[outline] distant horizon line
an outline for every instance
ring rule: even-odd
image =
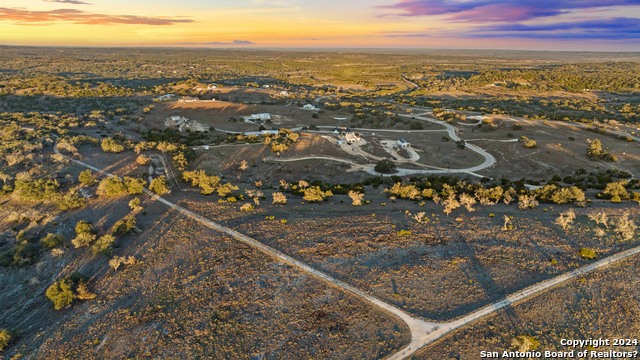
[[[605,54],[609,53],[622,54],[640,54],[640,50],[568,50],[546,49],[511,49],[489,48],[436,48],[414,47],[316,47],[293,46],[285,47],[235,46],[182,46],[160,45],[30,45],[0,44],[0,47],[9,48],[47,48],[84,49],[158,49],[166,50],[168,49],[175,50],[215,50],[266,51],[280,51],[284,50],[293,51],[321,51],[334,52],[338,51],[343,52],[351,50],[354,51],[382,51],[386,52],[401,51],[475,51],[498,52],[524,52],[547,53],[584,53]]]

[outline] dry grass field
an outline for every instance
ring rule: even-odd
[[[252,215],[223,215],[234,212],[232,205],[217,206],[196,200],[184,204],[187,208],[205,213],[212,218],[220,217],[228,225],[286,253],[421,317],[440,321],[453,319],[527,286],[588,263],[577,254],[582,247],[594,248],[600,258],[638,244],[638,240],[624,242],[611,232],[602,238],[595,235],[595,224],[587,219],[587,214],[600,208],[614,218],[624,212],[624,208],[600,205],[587,209],[576,209],[578,216],[573,227],[566,232],[553,223],[565,206],[545,206],[535,210],[514,213],[515,206],[502,205],[480,208],[474,213],[458,210],[448,217],[442,214],[442,208],[431,203],[421,207],[411,202],[390,202],[382,195],[367,194],[371,204],[361,208],[353,208],[346,196],[337,196],[322,204],[302,204],[299,198],[292,197],[286,208],[267,206]],[[406,213],[407,209],[412,215],[424,211],[430,220],[425,224],[418,224]],[[503,215],[511,215],[515,230],[503,231]],[[411,235],[399,236],[399,230],[410,230]],[[265,215],[274,215],[275,221],[264,220]]]
[[[456,332],[415,354],[411,359],[430,360],[450,359],[473,360],[480,358],[480,351],[509,351],[516,350],[512,344],[513,338],[523,335],[533,336],[539,343],[538,351],[569,351],[575,349],[560,345],[562,339],[586,340],[591,339],[637,339],[640,332],[640,307],[637,300],[640,295],[640,284],[637,274],[637,259],[630,259],[600,271],[585,276],[541,295],[525,303],[510,307]],[[639,346],[602,346],[596,351],[640,351]],[[574,350],[590,350],[585,347]]]
[[[16,274],[2,275],[2,303],[15,305],[5,309],[4,325],[22,329],[24,333],[7,356],[19,354],[38,359],[63,358],[96,358],[151,357],[155,358],[202,357],[219,359],[280,358],[311,358],[328,359],[346,356],[356,359],[380,358],[399,348],[407,340],[407,332],[401,323],[354,298],[277,262],[264,255],[197,224],[151,201],[145,201],[146,211],[138,223],[145,231],[127,238],[116,254],[137,257],[138,264],[114,272],[101,257],[78,259],[76,250],[68,250],[69,254],[57,259],[48,254],[36,266],[41,274],[32,279],[19,280]],[[72,268],[90,276],[90,287],[98,296],[95,300],[78,304],[71,309],[55,312],[42,293],[57,271]],[[102,203],[95,213],[117,215],[117,210],[127,207],[120,201],[111,205]],[[17,291],[7,291],[17,281],[26,281],[30,285],[21,285]],[[93,220],[100,225],[102,220],[97,218]],[[23,304],[32,297],[28,307]]]

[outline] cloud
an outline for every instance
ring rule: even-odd
[[[525,25],[523,24],[503,24],[481,27],[477,28],[470,37],[488,37],[541,39],[578,40],[583,39],[606,40],[615,40],[640,39],[640,18],[615,17],[617,18],[612,18],[542,24]]]
[[[61,9],[46,11],[33,11],[22,9],[0,7],[0,21],[12,21],[19,25],[31,25],[44,24],[54,22],[68,22],[76,24],[93,25],[127,24],[148,25],[172,25],[176,23],[189,23],[194,21],[189,19],[175,19],[155,17],[148,17],[129,15],[109,15],[92,13],[74,9]]]
[[[83,2],[85,1],[71,0],[44,0],[45,2],[60,3],[66,4],[83,5],[92,5],[91,3]]]
[[[232,40],[234,41],[226,42],[184,42],[178,43],[175,45],[180,45],[201,46],[236,46],[255,45],[255,43],[251,41],[243,40]]]
[[[467,1],[457,0],[401,0],[395,4],[379,7],[386,9],[399,10],[401,16],[421,16],[444,15],[448,16],[448,20],[454,21],[477,22],[505,22],[522,21],[564,14],[574,10],[579,10],[603,7],[640,5],[639,0],[609,0],[605,2],[598,0],[546,0],[532,1],[510,0],[471,0]]]

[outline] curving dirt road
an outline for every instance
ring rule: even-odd
[[[412,316],[404,311],[373,296],[357,288],[320,271],[298,260],[243,234],[215,222],[169,201],[145,189],[145,194],[190,218],[214,230],[225,234],[237,240],[297,269],[313,276],[330,285],[354,295],[370,304],[399,318],[407,324],[411,333],[411,342],[404,348],[389,357],[389,360],[406,359],[417,351],[450,333],[466,325],[481,319],[515,303],[521,302],[536,296],[545,291],[575,278],[631,257],[640,253],[640,246],[633,248],[548,280],[539,283],[508,296],[504,299],[474,312],[457,320],[446,323],[433,323]],[[95,171],[106,176],[113,177],[114,175],[88,164],[65,155],[62,156],[77,164]],[[53,151],[60,155],[56,145]]]

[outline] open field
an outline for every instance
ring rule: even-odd
[[[0,355],[9,359],[124,358],[303,359],[399,359],[410,353],[417,359],[477,359],[480,350],[508,350],[514,337],[529,334],[541,342],[541,349],[560,350],[558,338],[626,337],[638,334],[639,313],[635,258],[572,281],[549,290],[545,284],[609,262],[639,251],[640,153],[638,54],[569,54],[484,52],[362,53],[88,49],[0,48],[0,307]],[[68,306],[53,310],[58,298],[46,289],[59,287],[62,279],[72,281]],[[196,122],[184,132],[166,128],[166,118],[181,115]],[[271,113],[272,121],[246,123],[241,117],[257,113]],[[604,151],[588,158],[589,139],[600,140]],[[272,129],[261,138],[234,134],[262,129]],[[446,336],[416,354],[411,353],[445,331]],[[89,234],[75,228],[80,220],[91,222]],[[596,212],[608,215],[608,223],[595,224]],[[111,174],[131,179],[98,182]],[[480,319],[477,315],[500,308],[496,314]],[[5,328],[12,336],[3,352]],[[320,108],[308,111],[299,108],[307,103]]]
[[[538,351],[555,351],[588,350],[589,348],[569,348],[560,344],[561,339],[619,339],[636,338],[640,330],[640,309],[636,300],[640,296],[636,265],[638,260],[634,258],[577,279],[565,285],[549,291],[527,302],[510,307],[454,333],[415,354],[411,359],[455,359],[468,360],[479,359],[481,351],[511,351],[516,349],[511,343],[515,337],[523,335],[533,336],[540,344]],[[591,350],[604,351],[638,351],[638,346],[604,346]]]
[[[484,172],[492,176],[512,178],[524,177],[536,179],[543,179],[548,178],[550,174],[556,174],[562,177],[572,175],[579,169],[594,172],[610,169],[619,169],[632,174],[640,174],[640,145],[636,142],[630,142],[607,135],[598,134],[569,124],[564,125],[556,123],[507,117],[499,118],[494,121],[497,126],[494,130],[488,131],[472,128],[472,132],[465,128],[462,136],[467,139],[507,140],[511,136],[517,138],[521,136],[525,136],[537,142],[537,149],[526,149],[522,143],[511,143],[481,140],[472,142],[485,148],[490,152],[496,155],[499,160],[495,167]],[[602,142],[603,147],[618,157],[618,161],[614,163],[590,160],[586,155],[589,139],[598,139]],[[517,124],[522,128],[513,128]]]
[[[429,204],[422,208],[410,202],[388,203],[385,207],[378,204],[389,201],[382,197],[371,194],[372,205],[354,209],[347,199],[337,197],[322,205],[300,204],[292,201],[286,210],[276,208],[263,210],[252,216],[235,215],[222,220],[228,225],[347,282],[351,283],[413,314],[432,320],[449,320],[467,313],[514,291],[587,263],[577,255],[581,247],[593,247],[603,256],[628,248],[638,242],[621,242],[612,234],[601,239],[594,235],[595,226],[586,219],[586,213],[595,209],[579,211],[579,224],[566,233],[556,225],[551,224],[563,207],[548,207],[548,211],[536,210],[513,214],[509,207],[501,206],[482,208],[472,214],[456,213],[448,218],[438,214],[442,210]],[[216,217],[225,211],[206,203],[192,201],[184,204],[188,208]],[[427,224],[418,224],[405,214],[405,210],[415,213],[425,211],[432,220]],[[504,213],[513,216],[515,231],[502,231]],[[400,230],[411,230],[411,235],[401,237],[396,234]],[[604,208],[611,214],[621,214],[621,210]],[[263,220],[265,215],[275,215],[276,221]],[[287,219],[286,225],[281,225],[278,219]],[[332,207],[331,213],[326,213],[326,206]]]
[[[81,273],[92,274],[91,289],[98,294],[98,299],[58,313],[54,312],[37,289],[47,285],[51,271],[70,257],[53,258],[48,254],[40,265],[41,275],[33,279],[27,289],[2,293],[3,301],[10,301],[16,307],[7,309],[2,325],[23,330],[25,335],[10,354],[19,352],[34,358],[58,358],[82,356],[92,358],[131,356],[133,349],[140,355],[155,357],[174,357],[178,354],[219,358],[247,358],[260,355],[266,358],[300,357],[331,358],[349,353],[350,357],[367,359],[383,356],[407,341],[404,326],[353,298],[297,272],[237,243],[192,222],[153,202],[145,202],[146,212],[141,218],[140,225],[144,232],[126,241],[117,254],[137,257],[139,264],[116,273],[101,258],[65,264],[64,268],[77,268]],[[97,213],[117,215],[115,210],[103,206]],[[38,299],[27,308],[20,306],[27,297]],[[8,286],[18,279],[5,277],[3,284]],[[243,269],[242,277],[236,276],[239,268]]]
[[[185,117],[216,129],[238,132],[247,131],[257,131],[259,125],[244,122],[241,117],[259,113],[270,113],[272,117],[271,123],[264,124],[266,128],[277,127],[291,128],[295,127],[328,125],[333,126],[338,125],[342,122],[334,119],[334,117],[352,117],[344,112],[325,111],[316,118],[312,117],[315,112],[300,109],[294,104],[288,105],[271,105],[245,104],[234,98],[233,102],[220,101],[174,102],[156,104],[155,108],[145,117],[145,123],[154,128],[164,129],[164,119],[173,115],[177,115]],[[236,121],[230,121],[233,117]]]

